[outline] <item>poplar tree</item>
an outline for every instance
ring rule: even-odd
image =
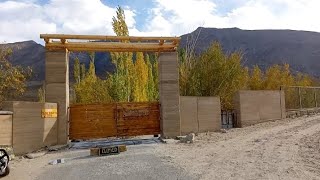
[[[144,60],[144,56],[142,52],[137,52],[136,54],[135,73],[135,77],[133,93],[133,100],[136,102],[143,102],[148,101],[147,89],[148,87],[148,67],[145,62]]]
[[[120,53],[111,53],[112,62],[115,66],[115,71],[113,74],[109,74],[109,83],[110,89],[112,96],[115,101],[123,101],[128,102],[133,99],[132,91],[133,92],[133,78],[134,67],[132,58],[133,56],[131,52],[122,52]],[[127,25],[125,21],[125,17],[124,10],[119,6],[116,13],[116,17],[113,17],[112,22],[113,30],[117,36],[129,36],[129,33]],[[127,42],[126,40],[122,42]]]
[[[259,68],[256,64],[253,68],[251,76],[249,79],[248,86],[249,89],[254,90],[259,90],[263,89],[263,74],[260,68]]]
[[[81,76],[80,67],[80,63],[78,58],[76,56],[74,64],[74,76],[76,83],[76,84],[80,83]]]
[[[148,54],[145,54],[145,62],[147,65],[148,74],[147,85],[147,96],[149,101],[155,101],[156,99],[156,89],[154,81],[153,72],[153,68],[152,64],[151,59],[150,59]]]

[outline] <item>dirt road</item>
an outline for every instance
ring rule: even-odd
[[[159,145],[167,148],[158,148],[158,154],[165,154],[170,155],[173,163],[184,168],[186,171],[195,175],[201,179],[298,179],[320,179],[320,147],[319,143],[320,137],[320,116],[285,120],[265,123],[240,129],[234,129],[225,134],[219,133],[214,133],[200,134],[196,139],[197,141],[193,144],[171,144]]]
[[[273,122],[264,123],[244,128],[228,130],[228,133],[207,133],[199,134],[196,138],[196,142],[192,144],[185,144],[174,142],[166,144],[158,143],[143,145],[128,146],[128,151],[115,156],[101,157],[92,158],[88,156],[89,150],[70,150],[52,153],[36,159],[25,159],[13,161],[11,174],[6,179],[93,179],[196,179],[289,179],[301,179],[305,180],[312,179],[320,179],[320,116],[281,120]],[[54,166],[48,165],[48,161],[56,158],[66,158],[66,163]]]

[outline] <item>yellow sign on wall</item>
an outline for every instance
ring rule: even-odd
[[[57,109],[42,109],[41,116],[43,118],[57,118]]]

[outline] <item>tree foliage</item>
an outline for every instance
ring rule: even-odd
[[[115,71],[113,74],[109,74],[108,78],[110,84],[112,97],[115,101],[126,102],[132,101],[133,99],[134,71],[133,56],[132,52],[122,52],[120,53],[111,53],[112,62],[115,66]],[[125,21],[125,17],[124,10],[120,7],[117,8],[117,13],[116,17],[113,17],[112,25],[114,31],[117,36],[129,36],[128,28]]]
[[[94,66],[94,54],[90,54],[91,59],[92,59],[87,73],[84,64],[80,65],[79,60],[75,59],[74,72],[76,83],[75,87],[76,101],[78,103],[105,102],[115,101],[116,102],[129,102],[133,101],[137,102],[157,100],[159,95],[157,82],[158,74],[156,56],[155,54],[144,54],[141,52],[137,52],[135,58],[132,52],[124,52],[118,53],[111,53],[111,59],[114,66],[115,67],[114,72],[109,72],[105,80],[102,80],[95,75]],[[118,7],[116,16],[112,20],[113,30],[117,36],[128,36],[129,34],[128,28],[126,24],[124,10],[120,7]],[[126,40],[122,42],[129,43]]]
[[[179,50],[180,64],[180,95],[197,96],[220,96],[222,108],[225,109],[233,108],[233,99],[234,93],[241,89],[258,90],[279,90],[281,86],[285,87],[290,86],[312,86],[314,83],[311,77],[307,75],[299,74],[295,75],[291,73],[289,64],[278,65],[276,64],[267,68],[265,72],[261,70],[258,66],[254,66],[250,73],[248,68],[241,65],[242,55],[240,52],[234,52],[230,54],[223,53],[221,46],[217,43],[213,43],[208,49],[199,56],[191,56],[195,59],[187,59],[184,50]],[[286,89],[286,105],[291,106],[296,105],[299,100],[297,90],[293,89]],[[304,90],[299,93],[303,96],[303,106],[310,107],[315,104],[312,92],[305,92],[308,90]]]
[[[12,53],[12,49],[8,49],[0,48],[0,103],[4,101],[9,99],[13,99],[19,96],[23,95],[26,89],[26,85],[25,83],[27,79],[27,78],[31,77],[32,70],[28,67],[29,68],[23,68],[19,66],[14,66],[9,62],[9,58]]]
[[[180,72],[180,90],[182,95],[193,96],[220,96],[222,105],[225,108],[232,108],[232,98],[235,92],[240,89],[244,87],[247,76],[247,70],[241,67],[241,59],[242,55],[238,52],[231,53],[230,55],[224,54],[220,45],[215,42],[204,52],[200,56],[193,60],[181,59]]]
[[[74,87],[76,96],[76,103],[80,103],[84,104],[89,103],[105,102],[109,102],[113,101],[109,94],[107,81],[103,80],[102,80],[96,76],[95,71],[94,60],[94,56],[95,55],[91,54],[91,60],[90,62],[88,71],[82,70],[81,74],[85,74],[83,78],[80,78],[78,82],[76,83]],[[76,63],[73,65],[80,69],[80,63]],[[76,82],[80,75],[79,73],[77,77],[75,76]]]
[[[138,52],[136,53],[135,72],[134,90],[133,93],[133,101],[137,102],[141,102],[148,101],[148,96],[147,92],[148,88],[148,67],[145,62],[143,53],[142,52]]]

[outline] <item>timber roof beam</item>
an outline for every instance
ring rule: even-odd
[[[177,50],[177,47],[180,41],[180,37],[148,37],[126,36],[112,36],[90,35],[78,35],[56,34],[41,34],[40,36],[46,43],[45,45],[48,50],[53,50],[66,49],[70,51],[97,51],[120,52],[173,52]]]

